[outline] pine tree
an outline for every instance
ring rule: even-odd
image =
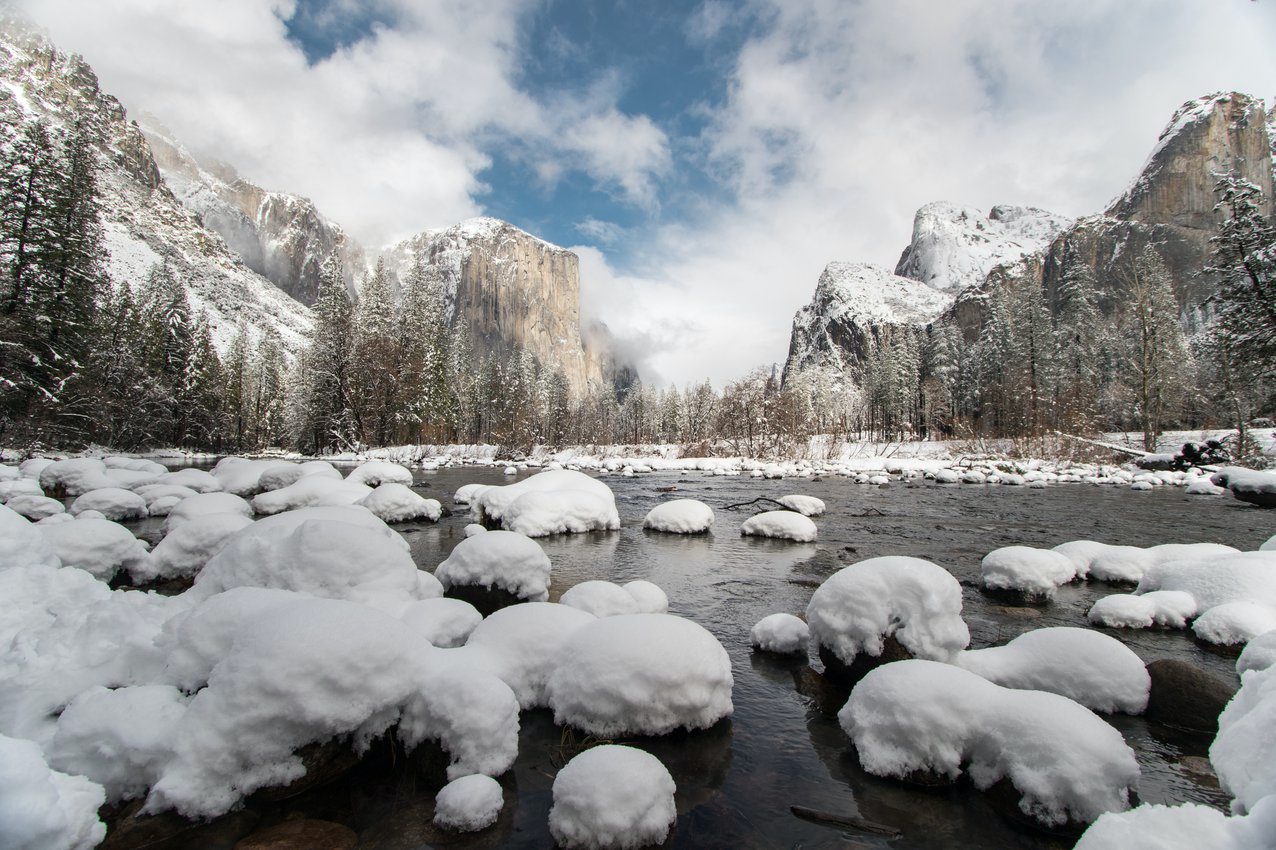
[[[1174,296],[1170,274],[1159,254],[1150,247],[1143,250],[1125,271],[1125,314],[1123,318],[1124,336],[1127,343],[1125,361],[1134,391],[1146,451],[1153,452],[1165,422],[1175,416],[1182,402],[1185,377],[1189,370],[1189,359],[1185,336],[1179,320],[1179,309]]]
[[[1263,201],[1261,190],[1253,184],[1233,174],[1221,178],[1215,188],[1220,200],[1214,209],[1223,215],[1217,234],[1210,239],[1213,249],[1206,271],[1220,276],[1219,292],[1214,299],[1219,330],[1226,345],[1231,348],[1236,362],[1246,362],[1261,374],[1276,374],[1276,230],[1260,211]]]
[[[1064,427],[1085,432],[1095,427],[1102,384],[1107,380],[1106,370],[1101,369],[1104,344],[1102,330],[1103,322],[1098,309],[1097,284],[1093,271],[1087,264],[1075,258],[1065,266],[1059,292],[1060,305],[1056,323],[1056,342],[1059,353],[1059,413]]]
[[[298,377],[307,396],[298,425],[306,431],[313,451],[336,446],[348,447],[360,438],[353,395],[354,311],[346,290],[342,263],[335,250],[322,265],[313,312],[314,320],[309,347],[303,362],[307,373]]]
[[[399,324],[389,274],[382,260],[378,260],[373,272],[365,279],[354,316],[354,348],[351,374],[352,402],[355,419],[362,427],[362,441],[376,445],[387,445],[398,420],[399,408],[399,377],[400,371]]]

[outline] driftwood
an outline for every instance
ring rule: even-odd
[[[856,518],[863,518],[873,516],[886,516],[886,514],[878,509],[870,507],[860,513],[849,515]]]
[[[776,500],[765,497],[759,497],[747,502],[729,505],[724,507],[723,510],[734,510],[752,506],[762,502],[767,502],[775,505],[777,510],[792,510]]]
[[[828,825],[853,829],[872,834],[884,836],[890,839],[897,839],[903,835],[897,828],[858,817],[831,813],[822,812],[801,806],[793,805],[789,809],[794,815],[805,820]]]
[[[1097,447],[1131,455],[1137,457],[1147,457],[1152,453],[1119,445],[1090,439],[1055,431],[1053,432],[1056,436],[1080,442]]]

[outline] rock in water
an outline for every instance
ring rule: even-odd
[[[1218,731],[1218,717],[1235,692],[1235,687],[1203,672],[1186,662],[1173,659],[1161,659],[1148,663],[1147,668],[1151,681],[1146,717],[1177,728],[1213,736]]]

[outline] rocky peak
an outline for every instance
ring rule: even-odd
[[[1272,151],[1268,129],[1268,118],[1261,99],[1235,92],[1210,94],[1187,102],[1174,113],[1134,182],[1107,208],[1106,215],[1123,221],[1167,225],[1211,232],[1216,225],[1214,186],[1219,176],[1233,171],[1262,188],[1271,215],[1272,181]]]
[[[987,212],[942,201],[925,204],[916,212],[911,242],[900,257],[894,274],[916,280],[938,289],[955,292],[982,281],[994,266],[1018,260],[1027,255],[1044,251],[1055,237],[1072,223],[1071,219],[1036,208],[999,205]]]

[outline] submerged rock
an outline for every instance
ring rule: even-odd
[[[1173,727],[1212,736],[1217,733],[1219,715],[1233,696],[1236,688],[1198,669],[1189,663],[1175,659],[1161,659],[1148,663],[1147,668],[1151,682],[1146,717]]]

